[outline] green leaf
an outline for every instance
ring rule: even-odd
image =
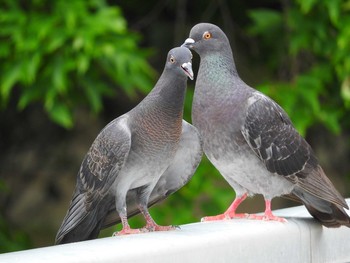
[[[42,103],[53,121],[69,128],[73,122],[73,117],[70,111],[76,105],[83,103],[88,103],[90,111],[97,112],[101,110],[103,97],[117,94],[113,87],[124,89],[130,97],[136,95],[137,91],[148,92],[153,83],[153,71],[147,60],[150,54],[148,49],[139,48],[140,35],[128,30],[126,21],[119,7],[109,4],[104,0],[77,0],[68,2],[63,0],[57,0],[48,5],[46,1],[30,1],[24,5],[17,3],[17,1],[5,0],[4,8],[0,8],[0,38],[7,41],[0,41],[0,99],[1,105],[5,105],[15,85],[18,89],[18,99],[17,106],[19,110],[23,109],[34,102]],[[89,78],[89,85],[82,84],[87,74]],[[83,96],[79,94],[84,87]]]
[[[48,52],[50,53],[55,51],[59,48],[63,46],[65,41],[66,40],[64,35],[62,35],[62,32],[58,32],[56,33],[55,33],[53,38],[49,39],[49,42],[46,47],[47,51]]]
[[[30,87],[25,87],[22,92],[22,94],[20,98],[17,106],[19,110],[22,110],[26,107],[32,102],[39,100],[39,99],[42,95],[42,94],[41,90],[37,87],[36,86],[32,86]]]
[[[341,95],[344,101],[346,106],[349,108],[350,108],[350,75],[343,80],[341,87]]]
[[[338,110],[334,110],[326,109],[322,111],[319,116],[320,118],[326,126],[331,131],[335,134],[339,134],[341,130],[341,127],[339,121],[340,113]]]
[[[331,22],[335,25],[338,25],[339,23],[339,17],[340,17],[342,1],[337,0],[334,0],[330,1],[325,1]]]
[[[27,84],[32,84],[35,80],[37,76],[37,72],[38,72],[41,61],[41,56],[39,53],[35,53],[32,57],[30,57],[25,61],[24,66],[24,82]]]
[[[282,18],[281,13],[278,12],[273,10],[265,9],[258,9],[254,10],[250,10],[248,14],[251,19],[252,19],[253,23],[253,25],[249,28],[249,32],[254,35],[269,32],[272,28],[276,26],[280,26],[282,22]]]
[[[6,103],[7,101],[12,88],[13,88],[14,84],[19,80],[21,74],[22,66],[21,64],[15,64],[14,66],[7,71],[3,72],[2,76],[1,77],[0,92],[2,99],[2,101]]]
[[[64,65],[64,61],[60,58],[56,57],[53,69],[52,82],[53,86],[57,91],[61,93],[65,93],[67,89],[67,75],[65,71]]]
[[[78,73],[82,74],[86,73],[90,65],[90,60],[88,56],[81,54],[83,55],[78,56],[77,61],[77,69]]]
[[[299,3],[301,7],[301,11],[305,14],[309,13],[310,11],[317,2],[317,0],[298,0],[298,4]]]
[[[66,105],[56,103],[58,104],[55,104],[49,112],[48,112],[51,119],[58,124],[68,129],[73,127],[73,119],[72,114],[70,110]]]
[[[92,85],[88,80],[84,82],[85,89],[84,87],[84,89],[89,102],[92,108],[95,113],[100,111],[102,108],[102,100],[100,92],[100,85],[103,85],[101,84],[93,83]]]
[[[290,41],[290,43],[289,50],[291,55],[296,55],[302,50],[306,50],[308,49],[310,44],[309,37],[309,36],[301,34],[300,34],[292,38]]]

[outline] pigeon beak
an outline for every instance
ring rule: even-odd
[[[193,44],[195,43],[194,39],[190,38],[187,38],[183,44],[182,43],[181,47],[193,48]]]
[[[188,63],[183,63],[181,66],[181,67],[184,71],[187,76],[192,80],[193,80],[194,76],[192,68],[192,66],[191,62],[186,62]]]

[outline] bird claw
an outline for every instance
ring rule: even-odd
[[[240,214],[236,214],[236,213],[230,215],[229,213],[225,213],[214,216],[209,216],[201,218],[201,222],[216,221],[222,220],[239,219],[244,219],[249,217],[249,214],[244,213]]]
[[[142,229],[146,229],[148,231],[146,232],[162,231],[169,231],[173,230],[180,229],[180,227],[176,225],[174,226],[172,225],[168,226],[152,225],[148,225],[150,226],[146,226]]]
[[[201,218],[201,222],[215,221],[224,220],[230,219],[224,214],[218,214],[220,215],[213,216],[209,216]]]
[[[123,229],[120,231],[114,232],[112,236],[115,237],[115,236],[119,236],[133,234],[138,234],[143,233],[145,232],[141,229],[137,229],[127,228],[128,229]]]
[[[148,233],[154,231],[152,229],[145,227],[143,227],[140,229],[141,233]]]

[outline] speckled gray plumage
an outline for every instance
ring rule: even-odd
[[[188,182],[199,164],[202,154],[199,134],[193,126],[182,120],[187,77],[192,75],[191,63],[192,53],[186,48],[174,48],[169,52],[164,70],[153,90],[132,110],[109,123],[98,135],[85,157],[78,173],[76,186],[70,206],[56,237],[56,243],[66,243],[96,238],[101,229],[121,221],[127,225],[126,216],[138,213],[140,207],[146,217],[150,217],[148,213],[147,207],[163,199],[168,195],[176,191]]]
[[[343,208],[348,208],[345,201],[325,175],[308,143],[303,139],[295,129],[286,113],[276,102],[252,88],[242,81],[237,72],[229,42],[226,36],[220,28],[212,24],[202,23],[192,27],[189,38],[183,44],[198,53],[200,57],[200,65],[196,82],[192,111],[193,124],[202,136],[204,152],[228,182],[235,189],[237,198],[234,210],[247,195],[262,194],[267,201],[277,196],[288,195],[294,199],[303,202],[311,214],[324,225],[329,227],[350,226],[350,220]]]

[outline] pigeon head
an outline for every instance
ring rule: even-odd
[[[186,47],[196,51],[199,55],[203,55],[207,52],[220,51],[229,47],[229,41],[226,36],[224,32],[217,26],[213,24],[207,23],[201,23],[196,25],[191,29],[189,37],[185,41],[182,47]]]
[[[166,68],[174,71],[180,75],[184,75],[189,77],[192,81],[194,77],[194,75],[192,69],[192,54],[190,50],[188,48],[184,47],[177,47],[172,49],[168,52],[166,64]]]

